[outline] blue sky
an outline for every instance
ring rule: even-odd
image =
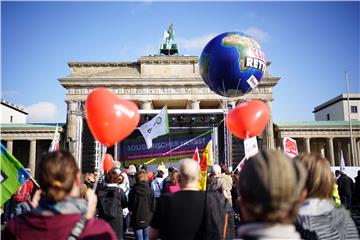
[[[65,62],[76,61],[135,61],[142,55],[154,54],[162,40],[163,32],[171,22],[175,25],[176,39],[180,46],[181,54],[200,55],[202,48],[211,37],[226,31],[244,31],[258,40],[267,57],[272,63],[269,73],[282,78],[274,90],[273,115],[275,121],[288,121],[313,120],[312,108],[325,101],[340,94],[345,91],[344,70],[348,70],[350,79],[350,92],[360,93],[359,73],[360,39],[360,7],[359,2],[338,3],[334,2],[253,2],[194,2],[172,3],[148,2],[120,2],[1,2],[2,54],[2,97],[14,103],[26,106],[31,113],[30,120],[42,122],[64,122],[66,114],[65,91],[56,80],[67,75],[69,70]]]

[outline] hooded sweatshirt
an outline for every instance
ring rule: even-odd
[[[129,195],[129,208],[130,212],[132,212],[130,224],[132,227],[136,229],[148,227],[150,224],[151,218],[155,208],[155,201],[154,194],[152,190],[149,186],[147,182],[141,182],[135,184],[132,190]]]
[[[334,207],[333,203],[329,201],[324,199],[311,198],[307,199],[301,207],[298,214],[296,222],[296,229],[300,234],[303,239],[329,239],[327,240],[336,239],[359,239],[356,227],[349,213],[345,208],[341,207]]]

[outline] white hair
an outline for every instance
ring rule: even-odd
[[[218,164],[214,164],[212,167],[212,170],[215,175],[221,174],[221,168]]]
[[[198,162],[192,159],[187,158],[180,161],[179,171],[179,175],[181,180],[181,185],[185,185],[195,183],[197,183],[199,179],[200,175],[200,168]]]

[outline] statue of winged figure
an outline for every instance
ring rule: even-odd
[[[164,31],[164,43],[166,44],[166,48],[169,49],[170,49],[174,40],[174,36],[175,30],[174,32],[173,24],[171,24],[168,28],[168,30],[166,31]]]

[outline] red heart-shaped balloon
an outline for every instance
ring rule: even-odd
[[[226,124],[231,133],[238,137],[242,139],[249,138],[260,135],[266,126],[269,116],[269,109],[267,105],[263,101],[259,100],[249,100],[249,101],[242,103],[238,105],[233,109],[229,112],[226,118]]]
[[[88,125],[95,139],[101,143],[109,147],[129,136],[138,125],[140,117],[137,105],[131,101],[121,99],[106,89],[102,88],[97,88],[88,95],[86,102],[86,112]]]

